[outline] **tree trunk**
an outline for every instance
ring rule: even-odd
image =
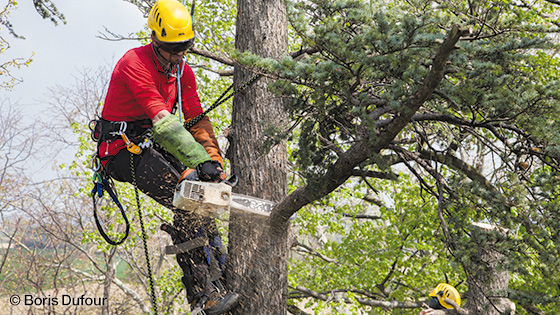
[[[493,228],[486,226],[473,226],[471,238],[476,247],[471,253],[470,257],[470,263],[468,267],[469,273],[467,280],[469,290],[466,295],[467,301],[464,308],[471,314],[502,315],[515,313],[515,304],[508,299],[508,284],[510,276],[507,267],[509,263],[506,257],[499,251],[500,243],[505,241],[505,237],[502,232]]]
[[[107,266],[107,270],[105,276],[103,295],[104,300],[108,302],[102,305],[102,315],[106,315],[110,314],[109,302],[110,292],[112,282],[116,275],[116,264],[114,260],[114,256],[116,252],[117,247],[112,247],[108,255]]]
[[[287,181],[287,150],[285,141],[275,145],[268,152],[266,142],[266,129],[272,126],[283,127],[288,120],[283,101],[268,90],[267,85],[271,80],[262,78],[249,88],[236,95],[233,101],[233,112],[231,133],[228,138],[230,142],[227,157],[231,160],[233,173],[239,175],[240,181],[234,192],[278,202],[286,195]],[[228,286],[241,295],[240,306],[235,309],[235,314],[285,314],[287,305],[287,258],[288,252],[287,241],[289,223],[283,224],[280,228],[270,229],[267,218],[257,218],[234,212],[230,213],[229,233],[229,262],[226,274]],[[287,52],[287,28],[286,9],[282,0],[241,0],[237,2],[236,48],[241,51],[249,51],[263,57],[277,58]],[[233,82],[237,88],[255,75],[236,66]]]

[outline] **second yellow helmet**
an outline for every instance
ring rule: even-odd
[[[434,289],[429,295],[429,296],[433,298],[429,305],[432,308],[437,308],[437,302],[443,308],[450,309],[454,308],[449,304],[444,301],[445,298],[449,298],[451,300],[455,302],[460,306],[461,302],[461,298],[459,292],[452,286],[448,284],[444,283],[439,283]],[[436,305],[432,305],[432,300],[434,304]]]

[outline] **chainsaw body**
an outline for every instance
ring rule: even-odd
[[[240,211],[246,214],[262,216],[269,216],[275,204],[275,203],[265,200],[259,198],[232,193],[232,187],[224,182],[218,183],[184,180],[177,186],[175,193],[173,203],[177,208],[189,211],[194,211],[204,216],[218,218],[228,210],[233,211]]]

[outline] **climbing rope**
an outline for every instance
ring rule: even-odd
[[[148,273],[150,290],[151,292],[152,306],[154,314],[157,315],[158,313],[157,303],[154,282],[152,273],[147,244],[147,234],[145,228],[142,214],[141,209],[140,201],[136,179],[135,173],[134,162],[134,154],[130,154],[130,163],[133,183],[135,191],[135,195],[137,206],[137,210],[141,228],[144,249]]]
[[[96,225],[100,234],[105,240],[108,243],[115,246],[122,244],[127,238],[129,234],[130,225],[124,209],[119,200],[115,192],[114,185],[110,180],[104,173],[105,172],[96,171],[94,172],[93,181],[94,187],[91,193],[93,201],[93,213]],[[97,211],[97,205],[101,200],[103,196],[105,190],[117,206],[123,219],[125,223],[125,233],[123,237],[117,240],[111,239],[109,235],[105,232],[99,219]]]
[[[206,110],[202,113],[185,123],[184,127],[188,130],[201,120],[205,116],[211,111],[217,107],[224,103],[236,94],[248,87],[257,81],[263,75],[259,74],[255,74],[252,78],[236,89],[230,94],[226,96],[226,95],[233,87],[233,83],[229,86],[211,106]]]

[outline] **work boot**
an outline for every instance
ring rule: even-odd
[[[197,314],[201,312],[197,310],[203,310],[205,315],[216,315],[223,314],[227,312],[237,305],[240,296],[236,293],[227,293],[221,294],[216,289],[207,296],[203,296],[198,302],[194,303],[195,305],[191,307],[193,311],[191,314]]]

